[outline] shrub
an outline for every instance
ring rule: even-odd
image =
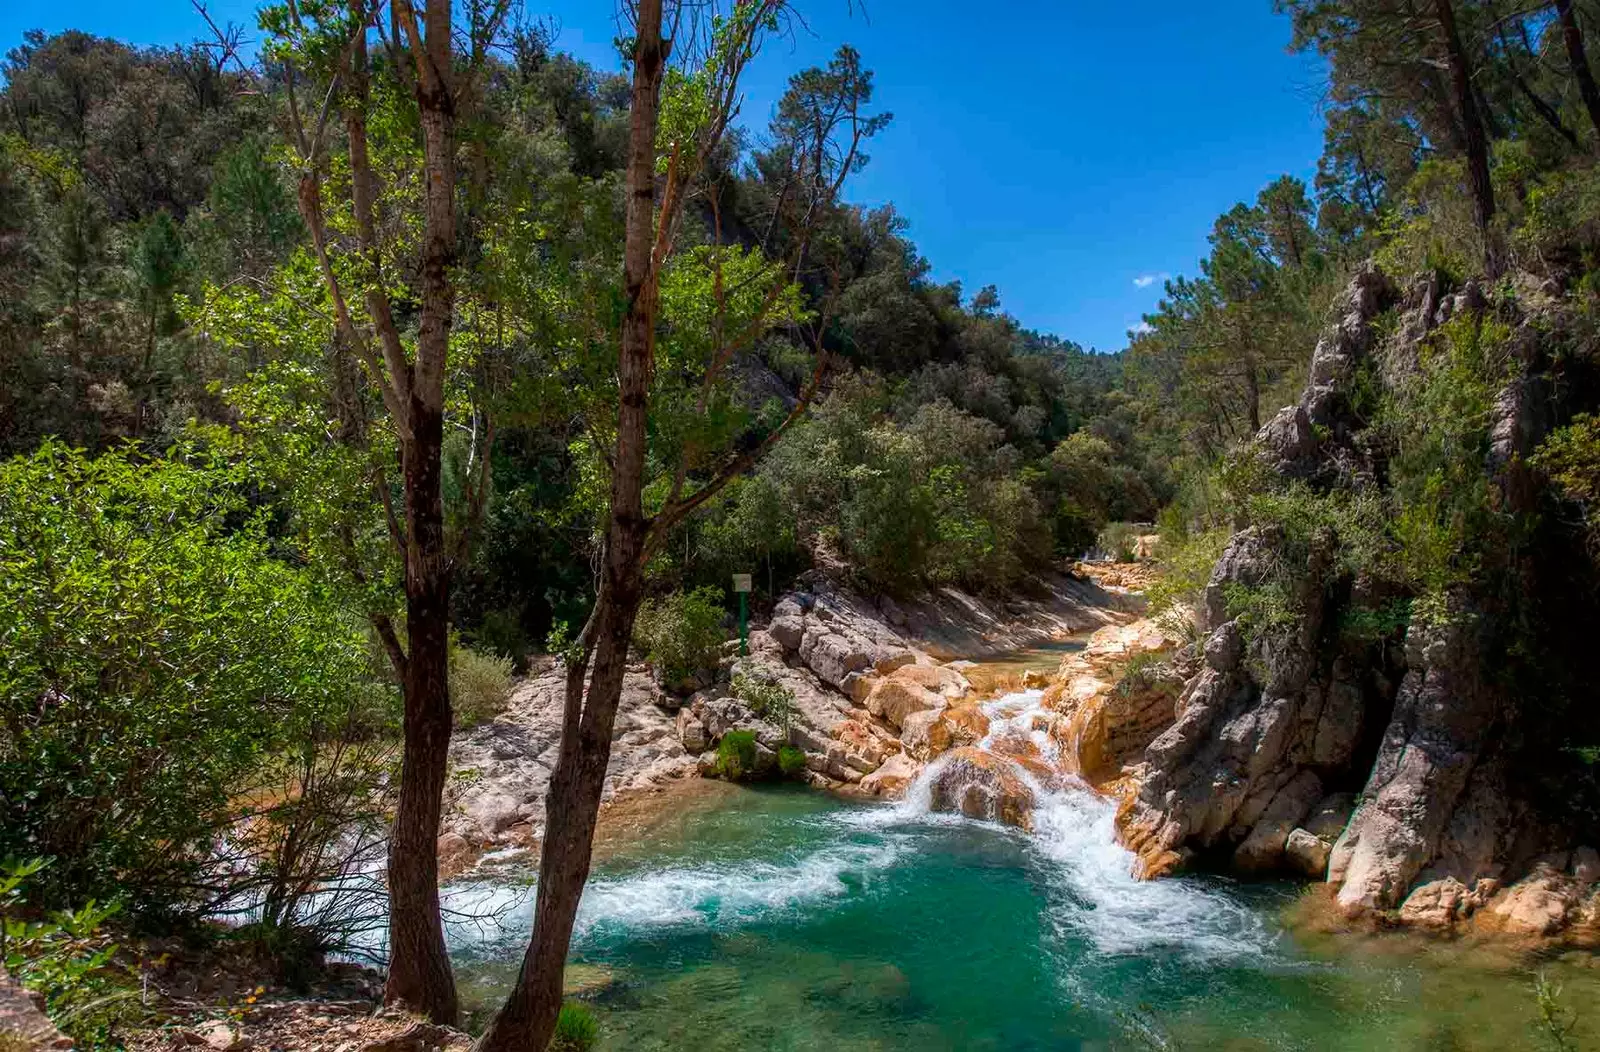
[[[1118,562],[1130,562],[1135,559],[1136,553],[1135,547],[1141,531],[1135,525],[1124,522],[1113,522],[1102,528],[1096,539],[1096,547],[1103,553]]]
[[[274,558],[264,520],[245,505],[233,474],[226,468],[161,461],[140,464],[122,452],[91,459],[53,442],[0,468],[0,686],[0,818],[0,857],[53,857],[54,863],[37,878],[33,897],[45,907],[123,895],[131,911],[202,908],[198,898],[216,893],[218,834],[239,817],[241,784],[298,750],[308,735],[332,733],[357,697],[389,698],[373,678],[368,637],[308,575]]]
[[[784,745],[779,750],[777,756],[778,769],[786,777],[793,778],[802,775],[806,768],[806,754],[800,748],[790,745]]]
[[[599,1028],[598,1023],[591,1009],[582,1004],[570,1002],[561,1007],[549,1047],[550,1052],[589,1052],[598,1041]]]
[[[732,730],[723,735],[716,749],[715,770],[718,775],[731,781],[736,781],[754,774],[756,759],[756,741],[754,731]]]
[[[635,629],[635,639],[663,683],[678,684],[690,678],[698,671],[716,666],[722,642],[726,639],[722,591],[714,587],[703,587],[687,593],[677,591],[659,599],[647,600],[640,608]]]
[[[759,717],[775,724],[787,732],[794,719],[794,694],[769,673],[762,670],[740,671],[733,678],[733,693]]]
[[[0,962],[14,979],[43,998],[46,1015],[83,1048],[109,1047],[110,1029],[133,1008],[138,994],[109,963],[117,948],[102,933],[103,922],[118,910],[116,905],[103,906],[91,900],[78,909],[56,911],[43,920],[29,920],[24,914],[27,883],[48,866],[44,860],[0,865]]]
[[[466,730],[492,719],[504,710],[512,679],[512,659],[485,653],[457,643],[450,649],[449,686],[455,725],[458,730]]]
[[[1117,696],[1125,698],[1152,688],[1161,680],[1165,665],[1164,657],[1154,652],[1142,651],[1133,655],[1123,667],[1123,673],[1114,689]]]

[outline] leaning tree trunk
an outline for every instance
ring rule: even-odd
[[[515,984],[506,1003],[478,1043],[478,1052],[521,1052],[546,1048],[560,1010],[563,972],[579,902],[591,863],[593,840],[632,632],[641,595],[647,527],[642,504],[647,436],[646,428],[657,299],[652,256],[655,242],[655,143],[662,79],[669,45],[661,38],[662,0],[641,0],[638,6],[628,166],[624,276],[628,304],[620,338],[618,426],[603,579],[586,642],[593,647],[593,665],[585,698],[582,663],[569,675],[561,747],[546,800],[546,820],[533,931]]]
[[[1457,124],[1461,135],[1461,145],[1467,158],[1469,187],[1473,201],[1475,223],[1483,240],[1486,271],[1491,278],[1499,275],[1499,255],[1494,246],[1491,228],[1495,207],[1490,171],[1488,141],[1472,80],[1471,66],[1460,36],[1451,0],[1435,0],[1434,5],[1444,39]]]
[[[1556,0],[1556,6],[1562,29],[1562,33],[1573,76],[1577,83],[1582,101],[1600,138],[1600,92],[1588,63],[1584,42],[1571,0]]]

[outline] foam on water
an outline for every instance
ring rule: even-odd
[[[1015,766],[1015,772],[1035,793],[1031,850],[1048,873],[1051,924],[1057,938],[1086,941],[1103,954],[1121,955],[1161,950],[1200,959],[1259,959],[1274,952],[1276,938],[1257,913],[1235,898],[1187,878],[1141,881],[1132,877],[1134,856],[1115,841],[1115,805],[1068,776],[1061,788],[1043,786],[1024,767]],[[1000,738],[1026,736],[1052,762],[1058,760],[1056,742],[1041,727],[1055,715],[1041,708],[1042,690],[1025,690],[1001,696],[982,705],[991,727],[978,748],[992,748]],[[863,823],[889,828],[904,823],[940,824],[973,820],[931,812],[931,787],[948,758],[940,756],[926,767],[898,806],[868,813]]]
[[[747,921],[802,910],[817,903],[844,895],[893,865],[902,852],[904,837],[885,837],[873,842],[839,841],[783,861],[746,860],[652,869],[620,876],[591,878],[584,891],[575,931],[575,943],[614,934],[680,926],[725,928]],[[505,944],[525,941],[531,931],[534,886],[479,881],[451,886],[445,894],[445,910],[455,916],[447,925],[447,937],[454,951],[485,952]]]
[[[1067,777],[1063,786],[1044,786],[1020,765],[1015,771],[1035,792],[1032,835],[931,809],[931,787],[949,756],[930,762],[897,804],[851,808],[808,819],[815,827],[808,841],[816,846],[773,858],[705,861],[592,878],[584,891],[575,942],[674,927],[725,927],[803,910],[849,894],[894,865],[911,865],[928,838],[951,826],[972,825],[1024,839],[1045,891],[1046,936],[1061,949],[1077,944],[1111,957],[1159,951],[1198,960],[1260,959],[1274,952],[1275,935],[1244,902],[1192,878],[1142,882],[1132,877],[1133,856],[1115,842],[1114,805]],[[488,953],[526,940],[532,920],[533,888],[487,877],[459,883],[446,890],[447,935],[456,951]],[[1053,715],[1041,709],[1042,691],[1025,689],[984,703],[991,729],[979,747],[993,746],[1001,737],[1026,737],[1053,763],[1056,744],[1042,728]]]

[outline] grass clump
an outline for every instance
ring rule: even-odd
[[[733,781],[748,777],[754,772],[756,761],[756,739],[753,731],[733,730],[723,736],[716,749],[715,771],[721,777]]]
[[[806,755],[803,750],[791,745],[784,745],[778,750],[777,759],[778,767],[783,776],[787,778],[796,778],[803,774],[806,768]]]
[[[598,1042],[599,1026],[592,1010],[584,1004],[570,1002],[563,1005],[559,1013],[555,1029],[548,1047],[549,1052],[589,1052]]]

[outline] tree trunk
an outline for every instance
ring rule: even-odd
[[[1469,186],[1473,201],[1475,223],[1484,242],[1485,264],[1488,276],[1497,278],[1499,270],[1498,253],[1495,249],[1491,229],[1495,208],[1489,165],[1488,141],[1472,81],[1471,67],[1459,33],[1451,0],[1435,0],[1434,6],[1444,40],[1458,127],[1461,133],[1461,145],[1467,160]]]
[[[458,1013],[457,997],[443,935],[438,887],[437,842],[451,728],[451,710],[448,695],[448,631],[449,573],[445,552],[441,489],[442,413],[413,396],[411,418],[412,438],[403,447],[407,534],[406,569],[406,620],[409,649],[404,676],[404,746],[398,803],[388,853],[390,959],[384,1001],[403,1004],[441,1023],[454,1024]]]
[[[405,408],[409,433],[402,441],[406,524],[405,567],[409,653],[405,673],[404,750],[400,794],[389,850],[390,964],[385,1003],[403,1003],[439,1023],[454,1024],[458,1013],[457,997],[443,935],[438,892],[437,842],[451,728],[451,710],[448,694],[450,562],[444,529],[441,477],[445,366],[453,314],[453,289],[448,272],[455,254],[455,148],[450,80],[452,53],[450,0],[428,0],[425,12],[426,41],[419,40],[407,10],[407,34],[413,49],[425,49],[418,63],[417,96],[424,151],[424,223],[418,339]]]
[[[655,241],[655,145],[661,85],[669,45],[661,37],[662,0],[641,0],[638,4],[628,166],[624,274],[628,304],[622,327],[618,368],[619,404],[604,578],[594,613],[593,662],[587,694],[583,697],[581,661],[568,680],[562,743],[546,802],[547,816],[532,937],[508,1000],[478,1043],[478,1052],[524,1052],[546,1048],[560,1010],[563,973],[578,905],[591,863],[593,839],[632,631],[641,595],[647,525],[642,504],[647,436],[646,427],[658,297],[652,257]]]
[[[1573,75],[1578,84],[1580,95],[1598,135],[1600,137],[1600,92],[1588,63],[1582,35],[1571,0],[1556,0],[1556,6],[1562,28],[1562,33]]]

